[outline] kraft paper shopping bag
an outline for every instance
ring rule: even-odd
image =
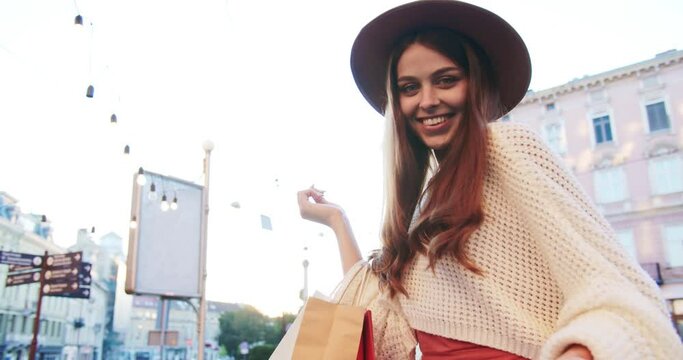
[[[297,360],[321,359],[328,360],[353,360],[357,358],[365,314],[366,310],[362,307],[336,304],[312,297],[308,300],[304,309],[302,320],[293,353],[292,359]]]

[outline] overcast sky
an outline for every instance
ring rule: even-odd
[[[405,1],[374,0],[320,1],[306,0],[284,1],[212,0],[190,1],[134,1],[0,0],[0,155],[0,189],[18,199],[23,212],[48,215],[54,228],[54,240],[65,247],[75,242],[78,229],[95,226],[100,236],[115,231],[127,241],[133,173],[141,166],[149,170],[195,182],[202,182],[202,143],[209,138],[215,143],[211,166],[208,281],[207,292],[210,300],[253,304],[269,315],[296,311],[301,302],[303,246],[307,245],[311,287],[329,293],[341,278],[341,267],[332,233],[298,218],[294,192],[312,184],[328,191],[328,198],[344,205],[355,228],[362,251],[366,254],[377,247],[382,195],[381,164],[382,120],[356,90],[348,65],[350,46],[359,29],[377,14]],[[670,49],[683,49],[683,2],[675,0],[633,1],[570,1],[471,1],[505,17],[527,42],[533,65],[532,89],[540,90],[644,60]],[[260,213],[272,216],[274,232],[260,231]],[[83,27],[72,22],[78,12],[85,18]],[[86,87],[93,84],[96,96],[86,98]],[[118,124],[110,125],[111,113],[117,114]],[[130,145],[131,155],[123,155],[124,145]],[[237,200],[242,206],[238,210],[229,205]]]

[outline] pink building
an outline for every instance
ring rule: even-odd
[[[657,282],[669,303],[679,334],[683,335],[683,154],[683,51],[672,50],[657,55],[652,59],[599,74],[574,80],[566,84],[538,92],[530,91],[519,105],[501,120],[525,123],[537,130],[550,146],[565,162],[612,225],[620,242]]]

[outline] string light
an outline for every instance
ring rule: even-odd
[[[132,216],[129,226],[132,229],[136,229],[137,227],[137,221],[136,216]]]
[[[129,145],[125,145],[124,150],[124,154],[128,154],[130,153],[130,149]]]
[[[148,199],[152,201],[155,201],[158,197],[156,190],[156,187],[154,182],[152,182],[150,188],[150,190],[148,194]]]
[[[136,183],[141,186],[145,185],[146,183],[146,178],[144,174],[144,171],[142,167],[140,167],[138,171],[138,174],[136,179]]]
[[[83,25],[83,19],[81,15],[80,14],[76,16],[74,20],[74,24],[77,25]]]
[[[161,203],[160,206],[161,211],[165,212],[169,210],[170,207],[165,193],[164,193],[162,197]]]
[[[177,202],[177,198],[175,195],[174,198],[171,204],[170,205],[171,210],[177,210],[178,206]]]
[[[91,98],[95,97],[94,96],[94,87],[93,85],[89,85],[86,92],[86,97]]]
[[[116,114],[112,114],[110,118],[110,123],[115,124],[117,123],[117,118]]]

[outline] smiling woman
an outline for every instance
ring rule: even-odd
[[[364,97],[386,120],[386,202],[380,249],[364,262],[343,208],[326,200],[323,192],[312,187],[298,192],[301,216],[331,227],[336,235],[345,275],[335,299],[349,305],[359,293],[364,295],[361,303],[371,310],[378,359],[412,359],[419,344],[424,360],[451,359],[598,359],[683,358],[683,348],[671,325],[659,289],[618,243],[613,232],[569,173],[531,130],[521,125],[496,121],[520,102],[529,87],[531,68],[528,51],[520,36],[505,20],[486,10],[469,4],[450,0],[421,0],[399,6],[378,16],[361,30],[352,49],[351,62],[354,79]],[[373,280],[363,282],[364,275],[369,268]]]

